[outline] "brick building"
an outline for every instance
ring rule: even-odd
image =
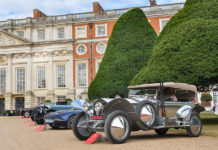
[[[0,113],[4,110],[15,110],[24,107],[31,107],[47,99],[54,101],[61,101],[66,98],[77,99],[82,97],[86,97],[88,86],[97,73],[99,66],[107,46],[107,42],[111,34],[114,25],[117,19],[131,8],[108,10],[104,10],[102,6],[96,1],[93,5],[93,12],[52,16],[48,16],[37,9],[33,10],[33,17],[29,17],[22,19],[11,19],[0,21]],[[183,3],[160,5],[156,5],[155,0],[150,0],[150,6],[140,7],[143,11],[156,32],[159,34],[169,19],[177,13],[184,5]]]

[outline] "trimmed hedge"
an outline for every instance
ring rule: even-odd
[[[164,28],[157,40],[155,44],[151,58],[148,63],[148,65],[141,70],[133,79],[130,84],[133,85],[163,81],[164,82],[170,81],[179,82],[183,82],[196,85],[199,87],[203,85],[207,85],[211,84],[218,83],[218,18],[217,20],[218,12],[218,2],[215,0],[187,0],[183,9],[178,12],[167,24]]]
[[[130,81],[147,62],[151,55],[151,51],[155,40],[157,36],[155,32],[149,23],[146,17],[141,9],[135,8],[124,14],[119,18],[114,26],[112,33],[110,37],[106,51],[102,61],[98,72],[95,78],[89,87],[88,92],[89,99],[95,99],[103,97],[114,97],[117,95],[124,97],[126,97],[128,92],[126,87],[129,85]]]

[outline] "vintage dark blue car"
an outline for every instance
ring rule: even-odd
[[[83,112],[83,103],[86,101],[82,100],[75,100],[77,101],[73,101],[70,106],[71,106],[71,109],[69,110],[65,110],[52,112],[46,115],[45,114],[44,121],[45,119],[45,124],[46,124],[50,125],[53,129],[61,128],[59,127],[69,128],[71,129],[73,118],[74,120],[75,115],[79,114],[79,113]],[[56,109],[60,109],[64,107],[55,107]],[[67,108],[67,106],[65,107],[66,109],[69,108],[69,104]]]

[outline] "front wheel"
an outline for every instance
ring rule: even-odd
[[[112,142],[116,144],[120,144],[125,142],[128,138],[131,132],[131,123],[128,118],[125,112],[117,110],[109,114],[105,122],[105,124],[104,128],[105,134],[107,138],[108,139]]]
[[[201,134],[202,126],[202,122],[198,113],[194,112],[192,112],[189,123],[190,125],[190,126],[186,128],[186,129],[188,136],[193,137],[197,137]]]
[[[80,125],[82,125],[82,122],[86,120],[86,116],[84,112],[77,114],[73,120],[72,123],[72,130],[75,136],[80,140],[85,140],[89,138],[91,136],[92,132],[91,132],[86,128],[84,128]]]
[[[73,120],[75,116],[73,115],[69,117],[71,118],[68,119],[68,128],[71,129],[72,129],[72,126]]]
[[[36,113],[38,114],[35,114],[34,119],[36,123],[40,125],[43,124],[44,124],[44,114],[40,113]]]

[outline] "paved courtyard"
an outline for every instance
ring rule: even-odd
[[[118,145],[112,144],[109,142],[97,142],[91,145],[85,144],[81,141],[77,140],[74,136],[71,130],[65,129],[53,130],[49,128],[48,130],[39,132],[34,131],[39,127],[34,125],[30,127],[27,125],[30,123],[24,123],[22,117],[0,117],[0,149],[3,150],[50,150],[48,149],[57,150],[89,150],[113,150],[111,149],[128,150],[144,149],[151,150],[209,150],[218,150],[218,137],[202,136],[196,138],[192,138],[188,137],[184,134],[172,132],[173,131],[169,132],[166,136],[162,137],[158,137],[153,131],[145,132],[140,131],[138,132],[132,132],[130,139],[126,143]]]

